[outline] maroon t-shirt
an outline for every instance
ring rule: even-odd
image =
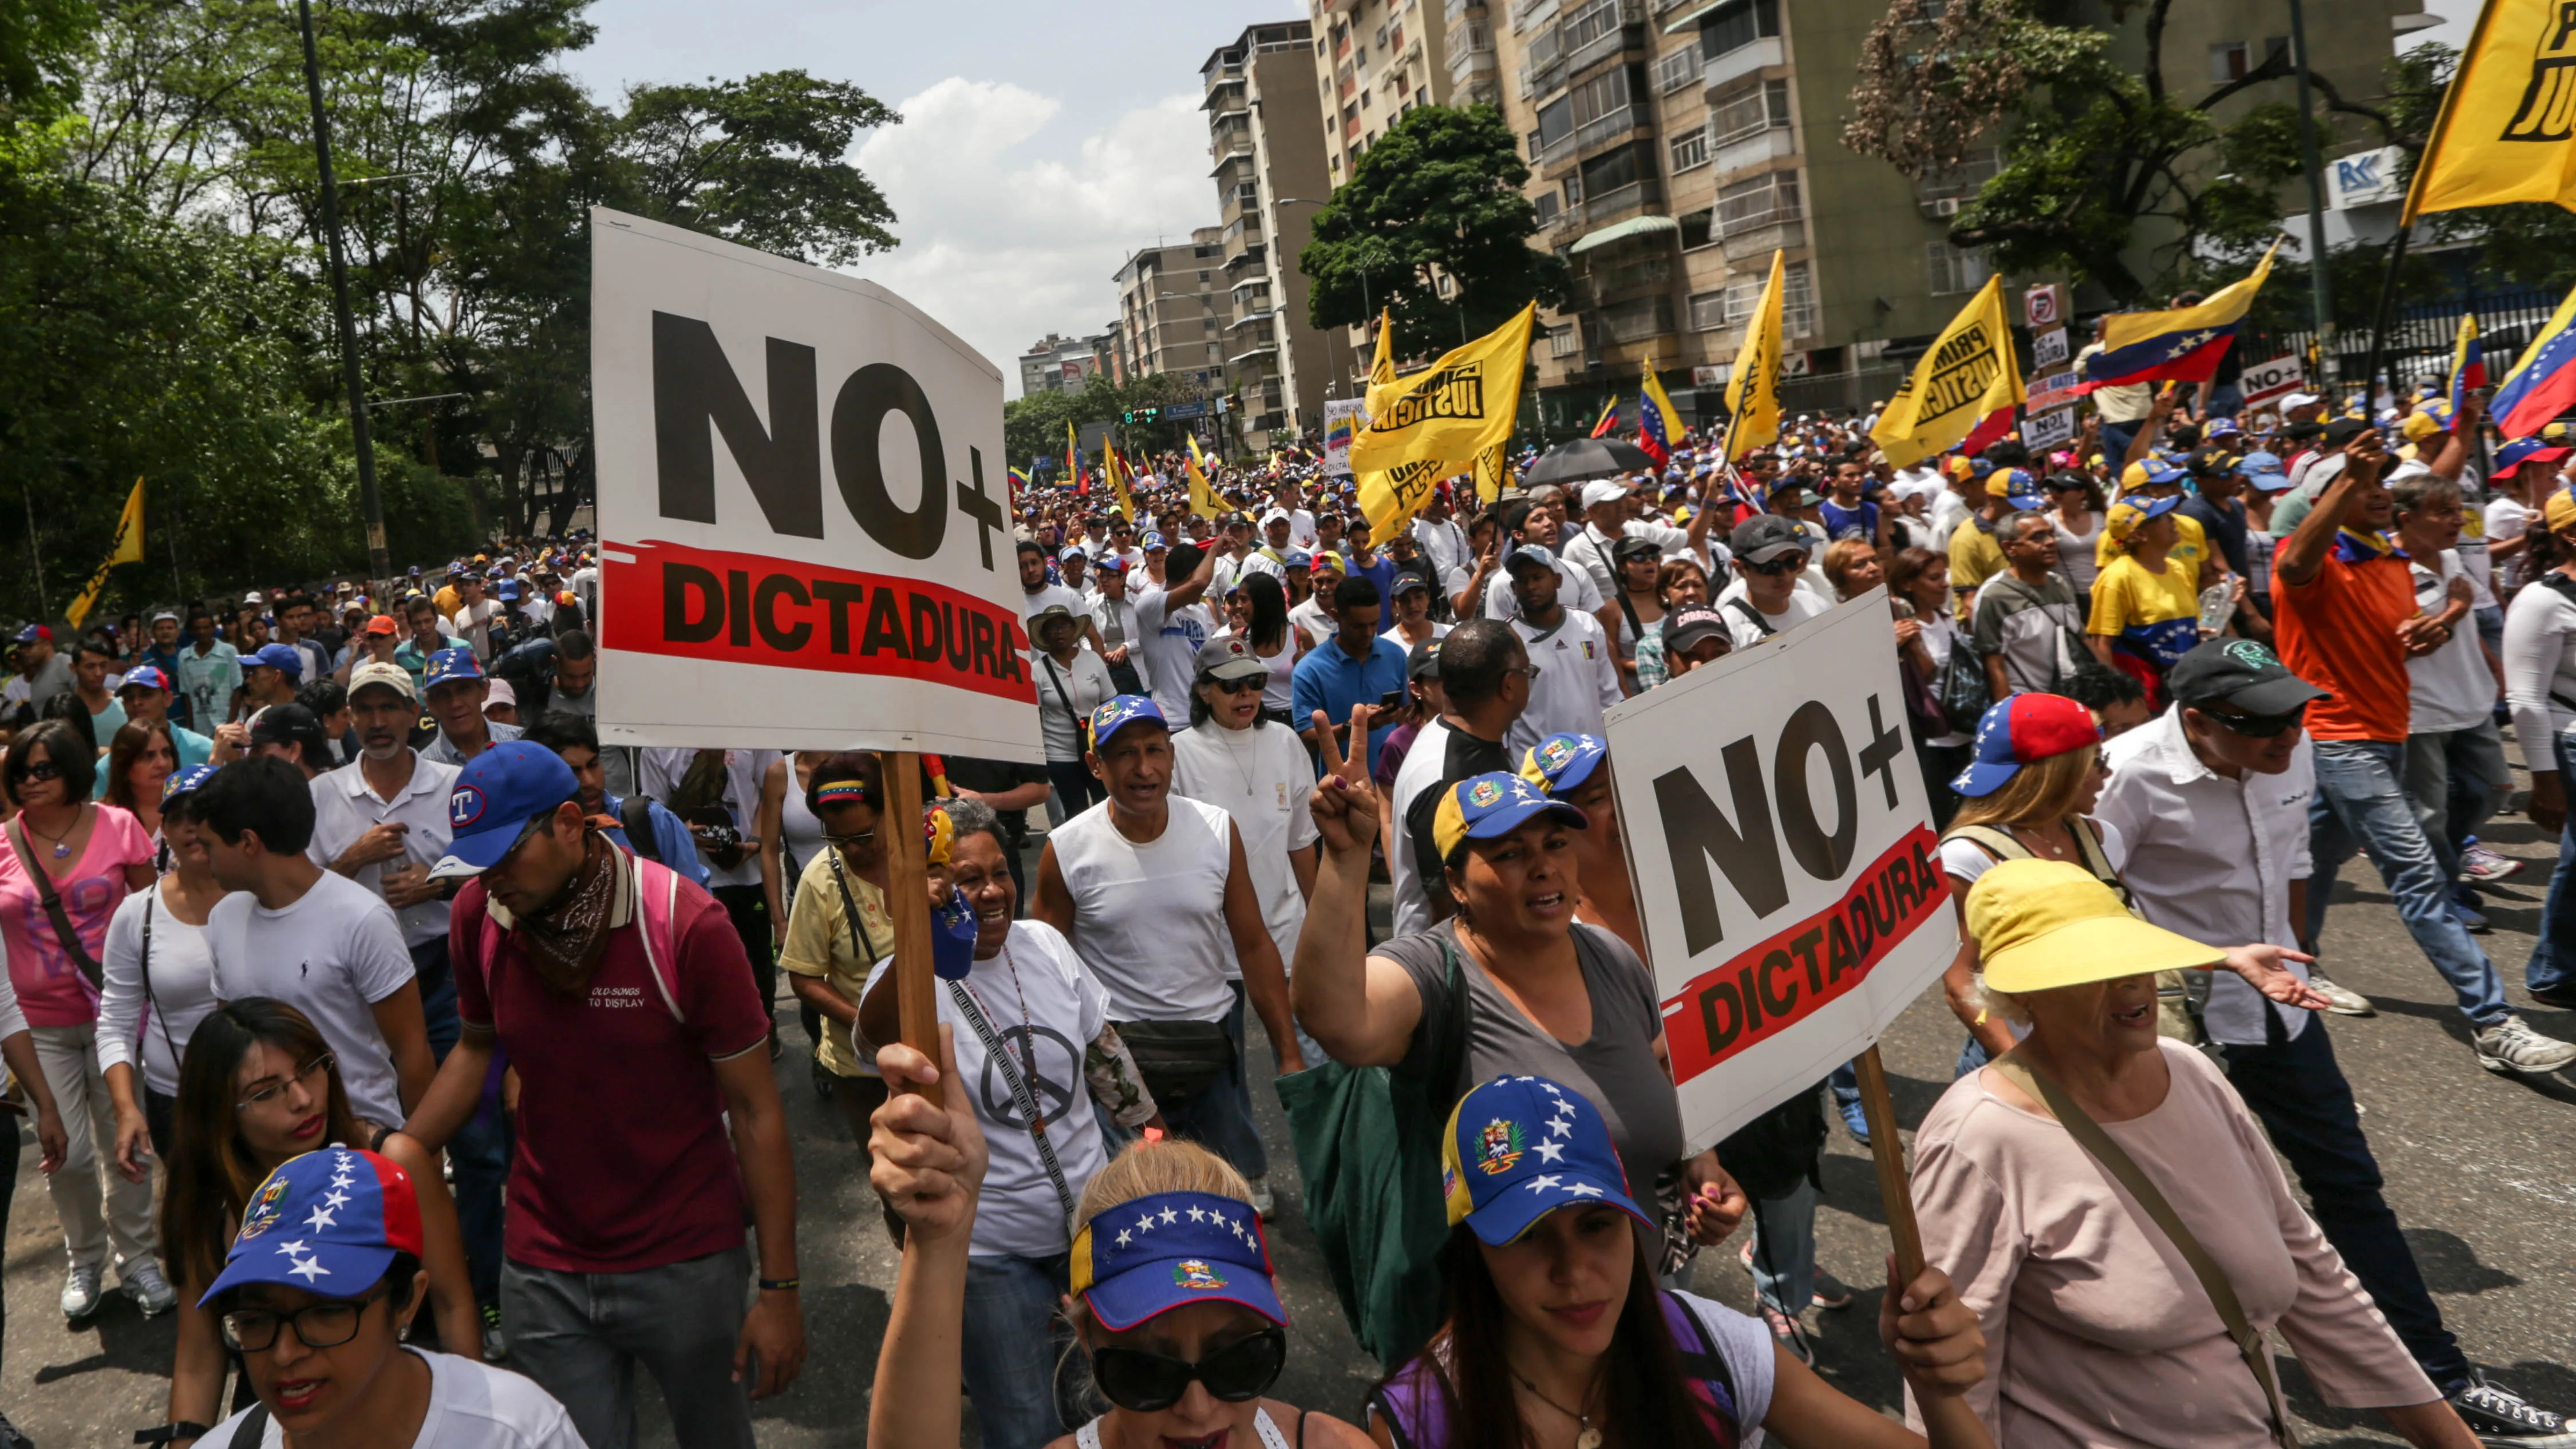
[[[771,1026],[738,937],[723,907],[699,886],[681,881],[674,925],[681,1020],[675,1019],[655,981],[641,940],[641,920],[612,932],[603,962],[579,1000],[556,995],[539,981],[511,933],[501,932],[492,962],[478,966],[488,900],[479,881],[471,882],[456,897],[450,932],[460,1016],[467,1024],[492,1026],[520,1080],[515,1151],[508,1184],[505,1252],[508,1259],[539,1269],[586,1273],[636,1272],[725,1250],[744,1243],[746,1202],[712,1062],[761,1046]]]

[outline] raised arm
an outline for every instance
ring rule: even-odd
[[[1346,754],[1328,729],[1319,729],[1328,771],[1313,794],[1310,806],[1324,851],[1289,982],[1298,1022],[1336,1061],[1349,1065],[1393,1065],[1403,1059],[1421,1012],[1420,995],[1399,964],[1367,953],[1365,926],[1369,868],[1383,804],[1367,774],[1365,749]],[[1364,739],[1369,706],[1354,706],[1354,734]]]

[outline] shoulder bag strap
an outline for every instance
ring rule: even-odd
[[[7,825],[8,841],[22,866],[35,883],[48,918],[66,952],[94,989],[104,987],[101,968],[86,949],[68,915],[54,882],[29,847],[20,821],[13,819]]]
[[[1645,636],[1645,628],[1622,580],[1618,591],[1617,601],[1631,633],[1641,642]]]
[[[2285,1418],[2270,1355],[2260,1331],[2251,1324],[2228,1278],[2168,1202],[2157,1185],[2073,1098],[2015,1053],[1990,1063],[2004,1078],[2042,1102],[2078,1143],[2130,1194],[2189,1265],[2263,1393],[2274,1437],[2286,1449],[2295,1449],[2297,1441]]]
[[[1779,632],[1764,615],[1745,598],[1739,597],[1726,600],[1727,605],[1740,613],[1742,617],[1753,623],[1762,636],[1767,637]]]
[[[1449,1004],[1449,1017],[1432,1071],[1440,1114],[1445,1117],[1472,1084],[1463,1081],[1470,1067],[1472,988],[1465,967],[1451,939],[1445,937],[1440,942],[1444,960],[1446,992]]]
[[[862,953],[856,974],[863,978],[880,957],[863,917],[843,873],[841,856],[837,847],[828,846],[833,875],[842,900],[854,947],[858,947]]]
[[[981,1010],[973,994],[961,980],[946,982],[952,1001],[980,1041],[989,1062],[1001,1073],[1015,1102],[1027,1122],[1030,1135],[1059,1203],[1070,1243],[1077,1234],[1075,1199],[1046,1130],[1041,1107],[1007,1048]]]
[[[1083,743],[1083,720],[1072,706],[1069,686],[1059,671],[1051,656],[1040,650],[1038,655],[1055,687],[1061,707],[1075,729],[1077,748]]]
[[[1957,839],[1966,840],[1976,845],[1998,861],[2029,858],[2030,853],[2020,842],[2006,831],[1982,825],[1960,825],[1952,827],[1942,836],[1942,840]]]
[[[159,892],[159,881],[146,888],[149,892],[141,932],[140,970],[147,1008],[158,1025],[165,1042],[165,1047],[172,1055],[174,1071],[183,1056],[169,1031],[167,1013],[159,1007],[152,986],[150,967],[153,919]]]
[[[2103,847],[2098,829],[2088,817],[2073,816],[2068,819],[2069,829],[2078,846],[2082,864],[2087,871],[2112,889],[2135,915],[2136,905],[2126,884],[2109,861]]]

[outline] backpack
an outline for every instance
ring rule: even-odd
[[[639,928],[652,978],[663,1005],[677,1022],[685,1025],[688,1020],[681,1004],[678,976],[677,908],[686,879],[677,872],[652,860],[633,859],[633,888],[639,895],[630,928]],[[471,967],[479,973],[487,1005],[494,1000],[492,967],[504,931],[490,916],[488,897],[477,892],[470,900],[460,895],[455,909],[475,945]]]

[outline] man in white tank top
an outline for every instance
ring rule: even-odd
[[[1091,714],[1089,766],[1107,788],[1106,808],[1079,813],[1050,833],[1041,857],[1031,915],[1065,935],[1108,994],[1111,1020],[1132,1046],[1172,1129],[1224,1155],[1253,1182],[1257,1201],[1267,1212],[1266,1157],[1244,1090],[1242,1018],[1246,999],[1262,1019],[1282,1075],[1304,1069],[1293,1031],[1284,966],[1266,926],[1240,835],[1224,809],[1170,793],[1173,757],[1169,725],[1152,699],[1122,694]],[[1214,1052],[1220,1041],[1228,1048],[1225,1064],[1190,1090],[1174,1089],[1188,1068],[1162,1069],[1156,1061]],[[1228,978],[1239,960],[1240,981]]]

